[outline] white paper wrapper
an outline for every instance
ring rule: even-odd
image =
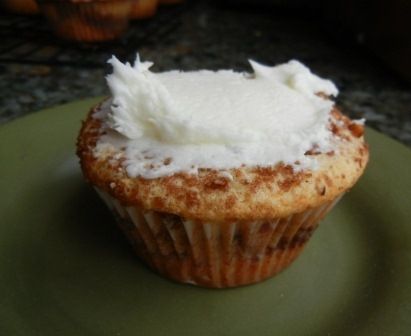
[[[284,218],[275,218],[271,220],[242,221],[232,222],[211,222],[185,219],[178,216],[152,211],[146,211],[133,206],[125,206],[105,192],[96,188],[98,193],[115,215],[121,228],[128,238],[138,255],[152,268],[166,277],[182,283],[188,283],[208,287],[220,288],[233,287],[259,282],[276,274],[289,265],[300,253],[321,219],[338,202],[339,198],[315,208]]]

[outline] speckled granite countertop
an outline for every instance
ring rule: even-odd
[[[324,33],[324,26],[311,19],[268,11],[245,11],[229,9],[200,3],[192,6],[182,14],[177,28],[164,39],[161,44],[139,47],[142,58],[154,61],[156,65],[155,70],[173,69],[230,68],[249,70],[247,59],[251,58],[264,63],[273,64],[294,58],[303,62],[319,75],[332,79],[338,86],[341,92],[338,101],[348,115],[356,118],[365,117],[368,125],[411,146],[411,86],[398,78],[373,56],[360,48],[337,40],[337,38]],[[106,94],[107,90],[104,82],[105,67],[91,69],[66,66],[26,65],[14,63],[0,63],[0,124],[44,108],[88,97]]]

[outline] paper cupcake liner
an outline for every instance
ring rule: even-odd
[[[259,282],[276,274],[288,266],[300,253],[323,217],[337,202],[339,198],[315,208],[284,218],[265,220],[230,222],[213,222],[185,219],[178,216],[154,211],[145,211],[134,206],[125,206],[105,192],[96,188],[97,192],[114,213],[121,228],[133,246],[138,255],[152,268],[164,276],[179,282],[217,288],[235,287]]]
[[[158,0],[134,0],[132,6],[131,13],[130,17],[133,19],[141,19],[148,18],[154,16],[157,11],[158,4]]]
[[[66,39],[86,42],[112,40],[122,35],[125,31],[128,25],[132,2],[131,0],[114,0],[86,2],[68,2],[43,0],[39,2],[41,10],[47,18],[58,36]]]

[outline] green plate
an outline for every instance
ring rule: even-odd
[[[371,149],[371,163],[362,179],[320,226],[300,258],[281,274],[260,284],[235,289],[213,290],[177,284],[157,276],[140,263],[114,224],[110,214],[91,188],[83,182],[74,152],[75,138],[87,110],[97,99],[74,103],[46,110],[0,127],[0,219],[0,335],[77,335],[156,335],[236,335],[410,335],[411,328],[411,150],[374,131],[366,130]]]

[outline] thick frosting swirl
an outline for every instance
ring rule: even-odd
[[[187,72],[174,71],[154,73],[149,70],[151,62],[140,62],[138,56],[134,65],[123,64],[113,56],[109,61],[113,67],[113,73],[106,77],[113,99],[102,108],[108,130],[107,134],[102,136],[96,149],[97,156],[109,146],[125,148],[125,164],[129,175],[153,178],[170,175],[179,172],[195,173],[198,168],[208,168],[222,170],[244,166],[271,166],[280,162],[293,165],[296,169],[315,168],[315,158],[304,156],[305,152],[315,147],[320,151],[332,150],[332,137],[328,125],[333,102],[317,95],[319,93],[336,96],[338,91],[334,84],[313,74],[307,67],[295,60],[273,67],[265,66],[250,60],[253,74],[235,72],[231,70],[210,71],[206,70]]]

